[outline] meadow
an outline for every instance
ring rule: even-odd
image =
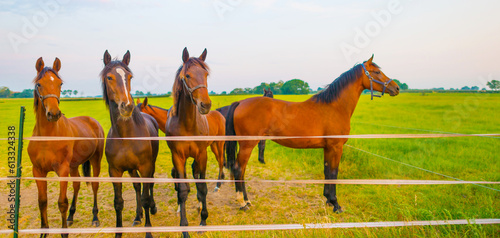
[[[224,183],[219,193],[212,192],[215,184],[209,182],[208,207],[208,225],[276,224],[433,220],[456,219],[500,218],[500,192],[474,185],[338,185],[337,195],[344,212],[340,214],[333,213],[332,208],[325,205],[322,185],[263,183],[258,180],[323,179],[322,150],[313,149],[305,150],[288,149],[268,140],[265,155],[266,164],[260,164],[257,159],[257,148],[253,153],[246,171],[247,189],[253,205],[249,211],[239,211],[235,199],[234,184]],[[381,179],[450,180],[442,176],[407,166],[396,161],[408,164],[463,180],[500,181],[500,142],[498,137],[463,137],[458,138],[408,139],[350,139],[344,147],[344,152],[340,166],[339,179]],[[500,133],[500,94],[489,94],[403,93],[396,97],[387,96],[370,101],[369,95],[362,95],[351,121],[351,134],[420,133]],[[500,237],[500,225],[472,225],[378,228],[296,230],[286,231],[211,232],[201,234],[191,233],[193,237],[421,237]],[[178,226],[180,217],[176,216],[177,197],[172,184],[155,184],[155,198],[159,212],[151,218],[153,226]],[[34,126],[33,99],[1,99],[0,138],[7,137],[7,126],[18,125],[20,105],[26,106],[25,138],[31,135]],[[106,132],[110,127],[109,114],[102,100],[61,101],[60,108],[67,117],[87,115],[97,118]],[[35,181],[22,180],[21,228],[39,228],[40,224]],[[99,192],[99,216],[102,227],[113,227],[115,223],[115,213],[113,207],[113,191],[111,183],[102,183]],[[89,227],[91,223],[92,192],[90,187],[82,185],[73,227]],[[165,142],[161,142],[155,177],[169,177],[172,166],[170,152]],[[60,215],[57,207],[58,183],[49,183],[49,223],[52,228],[60,227]],[[124,226],[131,226],[135,213],[135,198],[131,184],[124,184]],[[193,184],[187,203],[189,224],[196,225],[201,221],[197,212],[196,189]],[[232,102],[257,95],[242,96],[211,96],[213,109],[227,105]],[[214,179],[218,176],[215,157],[209,151],[207,178]],[[26,152],[28,141],[25,141],[23,156],[23,176],[31,176],[31,163]],[[172,98],[150,98],[150,104],[166,108],[171,106]],[[7,214],[6,182],[2,182],[0,212]],[[311,96],[295,96],[275,95],[275,98],[292,101],[302,101]],[[0,177],[8,176],[7,161],[0,163]],[[102,158],[101,177],[108,177],[106,158]],[[177,233],[161,233],[154,237],[180,237]],[[359,151],[355,147],[391,159],[389,160]],[[3,158],[8,153],[5,141],[0,150]],[[6,229],[7,221],[3,217],[0,221],[0,229]],[[123,237],[143,237],[143,234],[128,234]],[[112,235],[82,236],[76,237],[112,237]],[[500,185],[486,185],[499,191]],[[72,198],[72,189],[69,185],[68,197]],[[226,179],[230,173],[226,170]]]

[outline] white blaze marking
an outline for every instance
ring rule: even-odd
[[[50,77],[50,80],[53,81],[54,81],[54,79],[51,75]]]
[[[127,105],[129,105],[130,104],[128,92],[126,81],[125,75],[125,71],[121,68],[117,68],[116,71],[121,77],[123,82],[124,88],[125,93],[127,97]]]

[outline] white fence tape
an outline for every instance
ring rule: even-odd
[[[500,219],[476,219],[474,220],[445,220],[423,221],[400,221],[378,222],[357,222],[345,223],[293,224],[280,224],[258,225],[225,225],[203,226],[187,226],[183,227],[179,226],[165,227],[137,227],[107,228],[61,228],[39,229],[25,229],[19,230],[19,234],[40,234],[44,233],[49,234],[80,234],[113,233],[119,233],[172,232],[189,232],[228,231],[260,231],[283,230],[318,229],[351,228],[365,228],[388,227],[423,226],[458,225],[475,224],[479,225],[496,224],[500,224]],[[1,230],[0,233],[7,234],[14,232],[9,230]]]

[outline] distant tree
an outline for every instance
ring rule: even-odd
[[[323,90],[325,88],[319,87],[317,89],[318,92]]]
[[[475,91],[479,90],[479,87],[477,86],[473,86],[472,85],[471,90],[475,90]]]
[[[241,88],[237,88],[233,89],[230,93],[230,95],[239,95],[244,94],[244,90]]]
[[[217,95],[217,93],[213,91],[211,91],[210,90],[209,95]]]
[[[393,79],[393,81],[395,81],[397,83],[401,90],[407,90],[409,88],[407,84],[406,83],[402,83],[398,80],[397,79]]]
[[[73,90],[73,95],[77,96],[78,92],[77,90]]]
[[[309,94],[310,92],[309,84],[299,79],[293,79],[284,83],[281,89],[282,94]]]
[[[500,88],[500,81],[496,80],[491,80],[493,81],[487,82],[487,85],[490,89],[495,90],[499,90]]]
[[[64,96],[67,94],[67,90],[64,90],[60,93]]]
[[[449,90],[456,90],[454,88],[450,88]]]
[[[227,95],[227,92],[226,91],[222,91],[221,94],[222,95]]]
[[[281,79],[280,81],[276,83],[272,82],[269,85],[269,86],[271,89],[274,95],[275,94],[282,94],[282,93],[281,89],[284,83]]]
[[[262,94],[264,90],[264,89],[269,88],[269,84],[262,82],[260,85],[252,89],[252,93],[255,94]]]
[[[0,98],[6,98],[10,96],[12,92],[10,90],[8,87],[3,86],[1,87],[0,88]]]
[[[135,93],[136,96],[144,96],[144,93],[142,91],[136,90]]]
[[[149,90],[146,94],[146,96],[152,96],[151,92]]]
[[[33,91],[35,90],[31,89],[24,89],[22,92],[14,93],[11,95],[11,97],[16,98],[29,98],[33,97]]]
[[[462,90],[469,90],[471,89],[467,86],[465,86],[460,89]]]

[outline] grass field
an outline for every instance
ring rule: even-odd
[[[258,183],[262,179],[323,179],[322,150],[292,150],[269,141],[266,147],[266,164],[259,164],[255,150],[247,167],[246,178],[251,181],[246,185],[253,205],[248,212],[239,211],[235,200],[234,185],[224,184],[220,193],[213,193],[214,184],[209,184],[208,205],[209,217],[207,221],[208,225],[271,224],[342,222],[399,221],[455,219],[500,218],[500,192],[473,185],[426,185],[422,186],[368,185],[338,185],[339,203],[345,212],[341,214],[334,214],[331,207],[327,207],[322,192],[324,186]],[[396,97],[385,97],[371,101],[368,95],[362,95],[351,122],[351,134],[390,133],[435,133],[431,131],[462,133],[500,133],[500,94],[419,94],[403,93]],[[415,139],[350,139],[347,144],[392,159],[464,180],[500,181],[500,138],[468,137],[463,138]],[[451,226],[432,227],[332,229],[256,232],[211,232],[191,235],[195,237],[416,237],[500,237],[500,225],[471,225]],[[441,176],[367,154],[345,146],[339,174],[339,179],[447,179]],[[177,226],[180,218],[176,216],[176,196],[172,184],[155,184],[155,198],[159,212],[151,218],[153,226]],[[110,128],[109,115],[103,102],[99,100],[61,101],[61,110],[68,117],[88,115],[97,119],[106,131]],[[0,101],[2,116],[0,120],[0,137],[4,138],[7,134],[7,126],[18,124],[19,106],[27,106],[25,136],[30,136],[34,125],[31,99],[14,100],[4,99]],[[38,228],[40,223],[35,182],[22,180],[21,228]],[[112,184],[103,182],[99,191],[99,201],[101,227],[113,227],[115,223]],[[91,222],[91,188],[82,185],[73,227],[89,227]],[[161,142],[155,177],[169,177],[172,166],[170,152],[165,142]],[[57,206],[58,184],[49,182],[49,223],[51,227],[60,227],[60,216]],[[135,200],[131,184],[124,184],[125,207],[124,212],[124,226],[131,226],[135,213]],[[197,225],[200,219],[197,212],[196,189],[193,184],[187,204],[190,225]],[[224,106],[249,96],[212,96],[213,108]],[[210,152],[207,177],[214,180],[217,176],[216,161]],[[31,176],[31,163],[26,152],[27,140],[23,154],[23,176]],[[152,98],[150,104],[168,108],[172,103],[171,98]],[[310,96],[286,96],[278,95],[274,98],[295,101],[305,100]],[[7,163],[4,159],[0,166],[0,177],[7,177]],[[6,197],[2,196],[0,206],[2,214],[7,214]],[[107,177],[107,162],[103,159],[101,177]],[[156,237],[179,237],[175,234],[155,234]],[[1,230],[7,228],[6,218],[0,221]],[[2,157],[7,154],[7,146],[0,146]],[[1,194],[7,194],[6,183],[1,186]],[[142,237],[144,234],[130,234],[123,237]],[[498,190],[499,185],[487,185]],[[71,185],[67,196],[72,197]]]

